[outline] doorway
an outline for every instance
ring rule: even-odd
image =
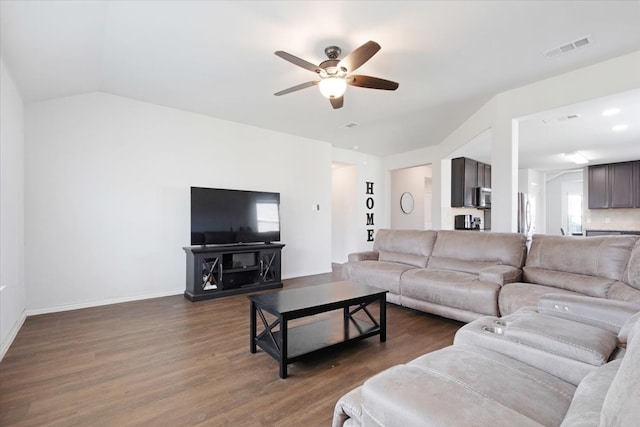
[[[391,172],[390,180],[391,184],[390,198],[391,202],[390,207],[390,225],[392,229],[432,229],[432,166],[429,164],[396,170]]]

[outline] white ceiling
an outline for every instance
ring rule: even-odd
[[[634,90],[539,113],[519,120],[519,168],[528,168],[546,171],[553,171],[580,168],[584,165],[577,165],[563,155],[577,152],[592,164],[620,162],[625,160],[640,159],[640,88]],[[478,136],[450,156],[455,157],[464,156],[491,164],[491,134],[490,130]],[[629,127],[623,131],[614,131],[613,127],[620,124],[625,124]],[[616,114],[608,116],[602,113],[612,109],[621,110]]]
[[[327,142],[344,149],[359,146],[361,151],[381,156],[438,144],[486,101],[497,93],[640,49],[640,1],[319,1],[0,1],[0,42],[3,57],[27,103],[94,91],[101,91]],[[323,49],[338,44],[346,54],[370,39],[378,42],[383,48],[357,72],[400,82],[400,88],[394,92],[348,87],[343,108],[335,111],[314,87],[276,98],[272,93],[316,78],[314,74],[276,57],[273,52],[281,49],[315,64],[325,59]],[[569,142],[589,156],[609,160],[603,143],[610,135],[586,130],[576,135],[568,131],[577,124],[590,122],[602,106],[584,108],[580,122],[541,124],[542,116],[521,121],[521,148],[531,162],[525,167],[556,168],[548,163],[549,150],[556,151]],[[554,58],[544,57],[543,52],[588,35],[593,44]],[[640,142],[639,108],[625,135]],[[570,111],[548,112],[550,120]],[[626,102],[638,105],[638,91]],[[349,122],[359,123],[357,127],[343,128]]]

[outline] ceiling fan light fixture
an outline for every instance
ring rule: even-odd
[[[321,80],[318,85],[319,89],[323,96],[330,99],[342,97],[345,92],[347,83],[344,79],[337,77],[331,77],[331,76]]]

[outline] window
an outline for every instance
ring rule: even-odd
[[[568,194],[567,224],[567,228],[568,234],[582,234],[582,194]]]

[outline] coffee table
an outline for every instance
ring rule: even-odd
[[[386,291],[359,283],[347,281],[337,282],[248,296],[250,303],[250,351],[255,354],[258,346],[279,362],[281,379],[287,378],[287,365],[301,358],[317,351],[378,335],[381,342],[386,341]],[[324,318],[290,327],[288,321],[340,309],[343,315]],[[377,301],[379,305],[379,320],[375,318],[367,307]],[[257,315],[261,319],[264,329],[257,335]],[[267,320],[264,311],[276,317],[270,324]],[[357,318],[353,316],[360,312],[365,313]]]

